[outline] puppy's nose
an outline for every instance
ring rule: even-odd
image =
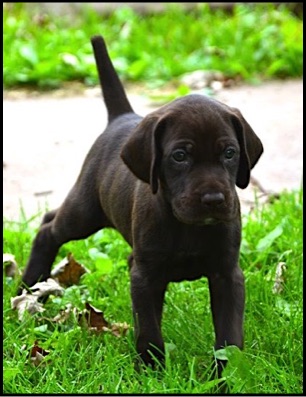
[[[222,204],[225,200],[224,194],[220,192],[216,192],[218,193],[207,193],[202,196],[201,199],[202,204],[204,204],[210,206],[217,206]]]

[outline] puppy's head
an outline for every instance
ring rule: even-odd
[[[190,95],[174,101],[145,117],[137,127],[124,147],[121,154],[123,160],[136,177],[151,185],[153,194],[159,192],[170,203],[174,216],[180,221],[188,224],[203,225],[229,221],[236,216],[239,206],[235,190],[235,184],[241,188],[245,188],[249,185],[250,172],[263,152],[263,148],[260,140],[238,110],[225,105],[215,100],[199,95]]]

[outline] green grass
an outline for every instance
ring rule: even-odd
[[[165,13],[143,16],[124,6],[108,16],[101,16],[87,6],[79,14],[72,18],[47,15],[35,10],[34,3],[27,8],[24,3],[7,3],[4,7],[3,27],[3,47],[4,63],[3,72],[5,88],[20,86],[34,86],[42,88],[58,87],[64,82],[77,80],[89,84],[97,84],[97,75],[89,37],[95,34],[101,34],[105,37],[117,70],[123,79],[157,85],[174,80],[184,73],[196,70],[219,70],[227,77],[241,78],[250,81],[268,78],[298,77],[302,76],[303,35],[302,31],[303,21],[296,17],[283,5],[276,9],[271,3],[246,5],[240,4],[235,7],[232,16],[220,9],[212,12],[206,3],[199,3],[197,7],[190,11],[183,10],[178,3],[171,5]]]
[[[125,337],[117,338],[110,334],[92,334],[79,326],[73,316],[63,324],[56,324],[50,320],[68,303],[82,311],[86,301],[103,311],[107,320],[111,322],[126,322],[132,325],[131,302],[129,291],[129,280],[126,259],[130,249],[117,232],[109,229],[98,233],[86,240],[68,243],[61,248],[57,259],[63,258],[71,250],[77,260],[84,264],[92,272],[82,277],[80,285],[67,288],[63,297],[51,297],[45,305],[45,312],[26,317],[23,322],[18,321],[17,313],[10,308],[10,298],[15,295],[19,279],[3,278],[4,301],[4,392],[12,394],[76,393],[184,393],[210,393],[212,384],[208,382],[209,366],[213,352],[214,337],[209,304],[209,297],[206,279],[170,285],[166,296],[163,323],[163,331],[167,352],[167,365],[164,373],[149,371],[145,373],[135,373],[133,364],[136,354],[134,346],[132,327]],[[261,394],[289,394],[302,393],[303,356],[302,300],[302,192],[284,192],[276,202],[257,209],[242,220],[244,224],[241,263],[246,280],[245,351],[228,350],[229,362],[225,374],[232,393]],[[4,252],[14,253],[19,264],[24,264],[29,254],[31,242],[35,233],[34,223],[24,221],[19,223],[4,221]],[[50,353],[44,363],[35,368],[29,361],[28,353],[35,340]],[[272,294],[276,267],[279,262],[285,262],[287,267],[283,293]]]

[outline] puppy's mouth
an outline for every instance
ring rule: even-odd
[[[236,214],[236,210],[229,210],[228,208],[224,207],[218,209],[207,211],[197,208],[183,208],[179,206],[172,205],[172,210],[173,214],[178,221],[185,224],[199,226],[207,226],[214,225],[222,223],[227,223],[235,219]]]
[[[173,209],[173,213],[175,217],[179,222],[190,225],[201,226],[216,225],[216,224],[224,222],[229,221],[229,219],[225,220],[226,219],[221,219],[214,217],[208,217],[210,216],[200,218],[196,218],[182,215],[183,214],[179,214],[174,210]]]

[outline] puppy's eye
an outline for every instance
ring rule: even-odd
[[[172,154],[173,159],[177,162],[182,162],[186,160],[187,156],[187,154],[185,150],[181,149],[176,149],[178,150],[175,150]]]
[[[234,156],[236,152],[236,150],[234,148],[230,147],[226,149],[225,148],[224,155],[226,159],[232,159]]]

